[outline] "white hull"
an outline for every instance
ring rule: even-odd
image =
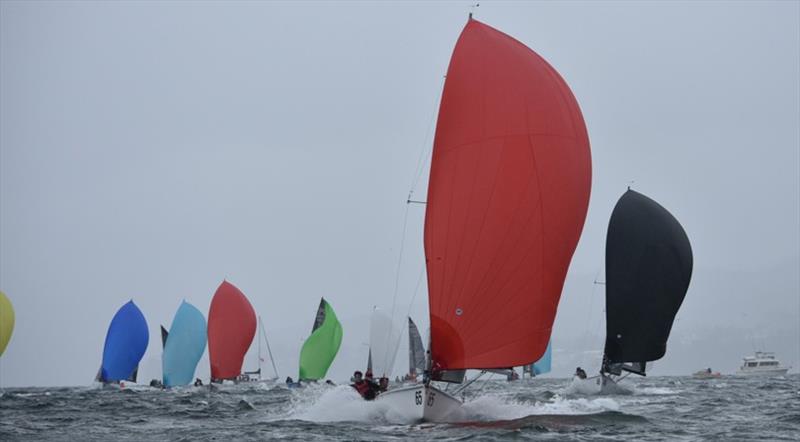
[[[754,377],[757,376],[778,376],[785,375],[789,368],[787,367],[781,367],[777,368],[753,368],[745,370],[740,369],[736,374],[738,376]]]
[[[609,377],[605,376],[596,376],[585,379],[581,379],[575,376],[566,391],[568,394],[587,395],[629,395],[633,393],[633,390],[625,386],[619,385],[616,381]]]
[[[388,406],[392,413],[396,413],[398,418],[408,422],[448,422],[460,419],[462,403],[461,401],[435,387],[419,384],[390,390],[379,395],[376,400]]]

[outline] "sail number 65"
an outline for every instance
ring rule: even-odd
[[[415,394],[415,404],[417,405],[421,405],[423,402],[422,395],[422,391],[417,391]]]

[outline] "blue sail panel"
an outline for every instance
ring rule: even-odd
[[[111,382],[129,379],[136,370],[146,350],[149,340],[148,326],[143,314],[133,301],[129,301],[118,310],[110,323],[106,337],[99,380],[106,382]]]
[[[541,358],[532,364],[532,371],[534,375],[538,375],[550,372],[551,370],[551,341],[549,341],[545,352]]]
[[[183,302],[176,313],[167,337],[162,358],[163,385],[167,387],[186,385],[193,381],[196,367],[205,350],[207,339],[207,329],[205,317],[197,308],[183,300]]]

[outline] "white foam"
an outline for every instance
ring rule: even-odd
[[[295,419],[316,422],[339,422],[343,421],[362,422],[384,422],[388,424],[411,424],[389,406],[388,402],[376,401],[365,401],[350,386],[338,386],[334,388],[309,387],[293,391],[291,409],[287,415],[272,417],[280,419]],[[492,421],[517,419],[532,415],[549,415],[553,414],[566,415],[591,414],[607,411],[618,411],[620,406],[614,399],[604,397],[567,399],[556,395],[551,401],[537,402],[520,401],[496,394],[487,394],[468,400],[463,406],[458,421]]]
[[[293,404],[288,418],[317,422],[355,421],[362,422],[381,420],[392,422],[390,410],[381,402],[363,400],[359,394],[347,384],[332,388],[311,386],[301,389],[294,390]]]
[[[658,387],[640,387],[638,385],[634,391],[634,394],[639,395],[672,395],[679,394],[682,390],[676,390],[668,388]]]
[[[557,395],[550,401],[533,403],[522,401],[518,401],[495,395],[485,395],[469,401],[464,404],[465,418],[469,420],[475,420],[488,421],[517,419],[532,415],[569,415],[592,414],[607,411],[618,411],[621,406],[613,399],[604,397],[591,399],[585,398],[568,399]]]

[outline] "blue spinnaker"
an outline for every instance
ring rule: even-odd
[[[550,372],[551,370],[551,347],[552,343],[550,340],[543,356],[533,364],[532,369],[534,375],[538,375]]]
[[[206,321],[202,313],[195,307],[184,300],[176,313],[167,337],[162,359],[163,384],[167,387],[187,385],[193,381],[196,367],[205,350],[207,339]]]
[[[149,335],[147,323],[141,311],[133,302],[129,301],[118,310],[110,323],[105,342],[99,380],[105,382],[111,382],[129,379],[134,373],[146,350],[149,340]]]

